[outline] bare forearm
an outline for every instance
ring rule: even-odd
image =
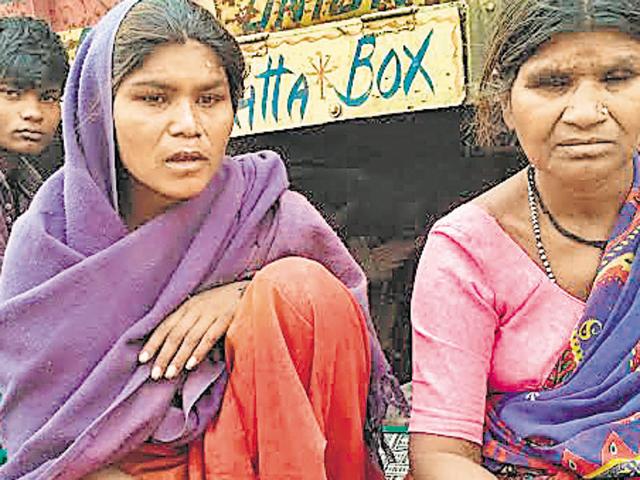
[[[463,478],[466,480],[496,480],[496,477],[480,465],[467,458],[453,453],[437,452],[429,452],[431,453],[417,454],[412,454],[412,474],[414,480],[458,480]]]
[[[466,480],[496,480],[496,477],[480,465],[465,457],[453,453],[435,452],[418,455],[412,455],[411,460],[411,471],[414,480],[458,480],[462,478]]]
[[[412,433],[410,439],[410,453],[411,467],[414,480],[497,480],[495,476],[481,466],[482,454],[480,445],[463,439],[449,437],[430,434]]]

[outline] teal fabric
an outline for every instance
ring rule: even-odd
[[[2,447],[0,444],[0,465],[3,465],[7,460],[7,454],[6,450],[2,449]],[[1,396],[0,394],[0,398],[1,400]]]

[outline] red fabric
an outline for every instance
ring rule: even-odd
[[[248,479],[351,480],[383,478],[379,470],[370,466],[363,437],[370,369],[369,341],[364,318],[359,306],[348,290],[323,267],[309,260],[289,258],[272,263],[258,273],[246,291],[226,340],[226,360],[231,374],[219,417],[209,426],[203,438],[189,446],[187,469],[185,455],[175,451],[155,452],[159,455],[144,458],[146,453],[153,453],[149,446],[126,459],[119,468],[142,480],[237,480]]]
[[[188,452],[186,448],[182,449],[174,449],[158,445],[146,444],[133,453],[129,454],[119,467],[122,470],[138,479],[153,480],[188,480]]]

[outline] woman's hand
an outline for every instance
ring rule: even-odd
[[[186,301],[157,327],[143,348],[139,356],[139,361],[144,364],[156,356],[151,376],[156,381],[163,376],[168,379],[175,378],[185,368],[190,371],[197,366],[213,348],[217,341],[225,334],[231,323],[243,293],[249,283],[247,280],[221,286],[199,293]]]

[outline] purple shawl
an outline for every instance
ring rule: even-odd
[[[8,449],[9,461],[0,471],[2,479],[77,479],[107,463],[114,461],[149,439],[182,446],[201,434],[218,410],[227,379],[224,363],[204,362],[195,371],[172,381],[150,381],[150,365],[138,365],[137,356],[147,335],[192,293],[234,280],[279,258],[296,255],[320,261],[351,289],[366,310],[366,278],[333,231],[302,196],[290,191],[283,162],[270,151],[225,160],[219,172],[202,194],[176,206],[130,233],[118,214],[112,108],[111,62],[114,37],[124,16],[138,0],[125,0],[113,9],[82,43],[68,81],[63,104],[65,166],[42,186],[27,213],[17,221],[9,241],[0,283],[0,340],[1,442]],[[368,439],[373,438],[396,386],[370,323],[373,362],[367,425]],[[181,392],[182,407],[171,406],[176,393]]]

